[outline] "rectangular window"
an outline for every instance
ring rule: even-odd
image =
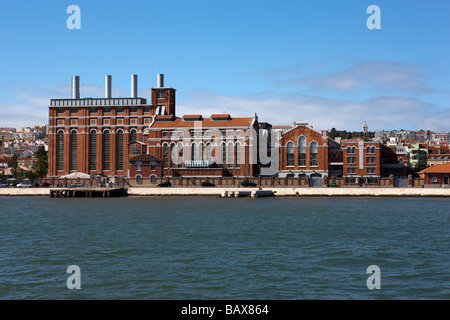
[[[356,157],[352,157],[354,156],[350,157],[347,157],[347,163],[350,164],[356,164]]]
[[[432,176],[432,181],[433,183],[437,183],[438,181],[437,176]]]
[[[157,99],[165,99],[166,95],[165,90],[157,90]]]

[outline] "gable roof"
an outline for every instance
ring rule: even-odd
[[[191,128],[199,126],[200,122],[203,128],[209,128],[232,127],[251,127],[254,119],[253,117],[241,117],[233,118],[228,115],[214,115],[210,118],[204,118],[199,115],[186,115],[182,118],[175,117],[171,116],[157,116],[154,123],[150,127],[150,129],[163,128]]]
[[[450,163],[446,163],[444,164],[440,164],[434,165],[423,170],[418,173],[450,173]]]
[[[161,161],[163,160],[151,154],[142,154],[137,156],[136,156],[129,159],[129,160],[138,161]]]

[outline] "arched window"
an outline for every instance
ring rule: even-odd
[[[163,168],[168,168],[168,145],[169,144],[165,143],[163,145],[163,154],[162,156]]]
[[[152,161],[150,164],[150,169],[151,171],[155,171],[156,169],[156,162]]]
[[[286,146],[287,158],[287,166],[294,166],[294,143],[290,141],[291,142],[288,142]]]
[[[97,134],[95,130],[93,130],[90,132],[89,143],[89,148],[90,146],[89,154],[89,158],[90,164],[89,166],[90,170],[96,170],[96,164],[97,156],[96,158],[97,152]]]
[[[222,141],[221,148],[221,152],[222,168],[225,168],[226,166],[226,144],[223,142]]]
[[[372,146],[371,149],[371,153],[375,154],[375,148],[376,150],[375,146]]]
[[[141,171],[142,167],[142,162],[138,161],[137,163],[136,161],[136,171]]]
[[[70,134],[70,170],[77,170],[77,133],[74,129]]]
[[[171,143],[170,146],[170,167],[173,168],[175,167],[175,161],[177,156],[177,152],[175,147],[175,143]]]
[[[347,153],[350,154],[352,153],[352,149],[349,145],[349,147],[347,147]]]
[[[227,159],[227,165],[228,169],[232,169],[233,168],[234,156],[234,146],[232,142],[230,142],[229,144],[228,142]]]
[[[299,162],[299,166],[306,166],[306,137],[302,136],[300,136],[298,140],[298,144]]]
[[[212,146],[210,142],[209,141],[206,145],[206,159],[208,162],[211,161],[212,157]]]
[[[366,153],[371,153],[371,148],[368,146],[366,149]]]
[[[62,130],[57,132],[57,170],[64,170],[64,133]]]
[[[353,151],[351,153],[355,154],[356,152],[356,148],[354,145],[351,150]]]
[[[124,131],[120,130],[116,133],[116,170],[123,170],[124,153],[123,150],[123,132]]]
[[[240,168],[241,166],[241,145],[238,141],[236,144],[236,168]]]
[[[191,145],[191,159],[192,161],[197,160],[196,153],[196,145],[197,144],[193,143]]]
[[[138,140],[137,139],[137,133],[136,129],[132,129],[130,132],[130,142]]]
[[[103,133],[103,170],[108,171],[110,170],[110,133],[108,130]]]
[[[313,166],[317,166],[318,164],[318,143],[314,141],[310,143],[310,165]]]
[[[150,178],[151,183],[154,184],[156,183],[156,175],[151,175]]]
[[[140,175],[136,175],[136,183],[141,184],[142,184],[142,176]]]
[[[203,162],[204,158],[204,145],[205,144],[201,143],[199,145],[199,160],[202,160]]]
[[[183,145],[181,142],[177,144],[178,153],[178,157],[177,162],[178,160],[177,164],[178,162],[178,168],[182,168],[183,160]]]

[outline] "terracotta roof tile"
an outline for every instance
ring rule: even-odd
[[[420,173],[450,173],[450,163],[446,163],[444,164],[440,164],[434,165],[419,172]]]
[[[227,120],[214,120],[211,118],[203,118],[200,120],[194,120],[179,118],[174,117],[172,120],[165,118],[166,121],[155,121],[151,127],[152,128],[176,128],[191,127],[198,126],[201,122],[201,126],[207,128],[216,127],[214,128],[227,127],[250,127],[253,120],[253,117],[231,118]],[[156,120],[161,117],[168,117],[166,116],[157,116]]]

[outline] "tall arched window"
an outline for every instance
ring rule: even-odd
[[[57,170],[64,170],[64,133],[62,130],[57,132]]]
[[[77,170],[77,133],[74,129],[70,134],[70,170]]]
[[[290,141],[291,142],[288,142],[286,146],[287,160],[287,166],[294,166],[294,143]]]
[[[102,158],[103,164],[103,170],[108,171],[110,170],[110,133],[108,130],[103,133],[103,160]]]
[[[222,168],[225,168],[226,166],[226,144],[223,142],[222,141],[221,148],[221,154]]]
[[[232,169],[233,168],[234,156],[234,146],[232,142],[230,142],[229,144],[228,142],[227,159],[227,165],[228,169]]]
[[[170,167],[173,168],[175,167],[175,161],[177,156],[177,152],[175,147],[175,143],[171,143],[170,146]]]
[[[97,156],[96,158],[97,152],[96,153],[97,141],[97,135],[95,130],[93,130],[90,132],[89,143],[90,148],[89,153],[89,158],[90,164],[89,166],[90,170],[96,170],[96,164]]]
[[[304,136],[300,136],[298,140],[298,144],[299,162],[299,166],[306,166],[306,137]]]
[[[123,148],[123,132],[124,131],[120,130],[116,133],[116,170],[123,170],[124,155]]]
[[[196,145],[197,144],[193,143],[191,145],[191,159],[192,161],[197,160],[196,155]]]
[[[206,145],[206,159],[208,162],[212,160],[212,146],[210,142],[209,141]]]
[[[163,163],[163,168],[168,168],[168,145],[169,144],[165,143],[163,145],[163,153],[162,157]]]
[[[136,141],[137,139],[137,133],[136,129],[132,129],[130,132],[130,142],[132,141]]]
[[[183,160],[183,145],[180,141],[177,145],[178,153],[178,158],[177,162],[178,164],[178,168],[182,168]]]
[[[199,145],[199,160],[203,161],[204,159],[204,145],[205,144],[201,143]]]
[[[375,154],[375,146],[372,146],[371,149],[371,153]]]
[[[318,143],[314,141],[310,143],[310,165],[313,166],[317,166],[318,164]]]
[[[355,154],[356,152],[356,148],[354,145],[351,149],[352,152],[350,153]]]
[[[240,168],[241,166],[241,145],[238,141],[236,144],[236,168]]]

